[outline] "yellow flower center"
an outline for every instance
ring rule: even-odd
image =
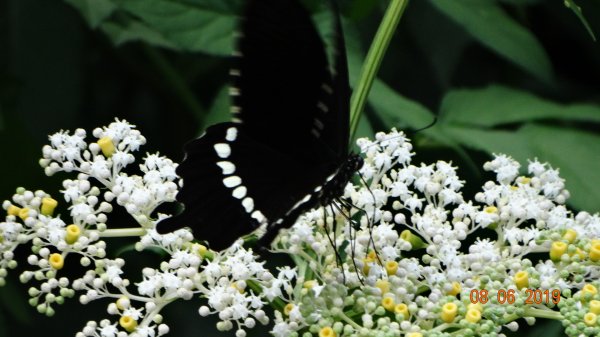
[[[404,319],[404,320],[408,320],[409,316],[408,306],[407,305],[403,303],[398,303],[394,308],[394,312],[398,314],[402,314]]]
[[[484,211],[489,214],[498,213],[498,211],[497,207],[493,206],[489,206],[485,208]]]
[[[52,253],[54,254],[51,254],[48,260],[50,265],[53,269],[58,270],[62,269],[64,265],[64,259],[61,254],[57,253]]]
[[[441,317],[442,320],[447,323],[451,323],[455,318],[457,314],[458,310],[458,308],[456,304],[451,302],[445,304],[442,308]]]
[[[395,261],[387,261],[385,265],[385,268],[388,275],[395,275],[398,269],[398,263]]]
[[[555,241],[554,243],[553,241],[550,251],[550,258],[554,261],[560,261],[562,255],[566,253],[568,246],[567,244],[561,241]]]
[[[66,230],[65,240],[68,244],[72,244],[76,242],[80,236],[81,232],[80,227],[74,224],[72,224],[68,226],[67,225]]]
[[[581,290],[581,296],[582,302],[587,302],[589,299],[597,294],[597,289],[594,285],[590,284],[586,284]]]
[[[331,327],[327,326],[328,327],[323,327],[319,332],[319,337],[336,337],[337,335],[336,333]]]
[[[528,273],[525,271],[520,271],[515,274],[514,279],[515,284],[519,290],[520,289],[525,288],[529,286],[529,282]]]
[[[388,311],[394,311],[395,307],[395,303],[393,298],[391,297],[386,297],[382,299],[381,303],[384,308]]]
[[[21,210],[22,209],[14,205],[10,205],[7,210],[7,214],[10,215],[14,216],[18,216]]]
[[[51,216],[53,213],[55,208],[57,207],[58,203],[56,200],[49,197],[45,197],[42,199],[41,212],[42,214],[47,216]]]
[[[113,142],[111,138],[106,136],[101,138],[97,141],[97,143],[100,147],[101,150],[105,157],[111,157],[113,153],[114,155],[115,149],[115,147]]]
[[[284,314],[287,316],[289,316],[290,313],[294,308],[295,307],[293,303],[288,303],[284,308]]]
[[[589,256],[591,260],[595,262],[600,261],[600,243],[592,243],[591,248],[590,246]]]
[[[119,324],[128,332],[132,332],[136,329],[137,325],[137,321],[135,320],[130,316],[122,316],[119,321]]]
[[[466,314],[465,317],[466,320],[471,323],[476,323],[480,321],[481,319],[481,312],[475,309],[469,309]]]
[[[380,289],[382,294],[385,294],[389,292],[390,290],[390,285],[389,281],[380,279],[378,281],[377,279],[375,286]]]
[[[455,281],[453,282],[452,283],[452,290],[451,288],[448,292],[448,295],[455,296],[459,294],[461,290],[461,284]]]
[[[584,315],[584,323],[588,326],[595,326],[597,322],[597,316],[595,313],[589,312]]]
[[[591,300],[589,306],[590,312],[594,313],[595,314],[600,314],[600,301],[596,300]]]

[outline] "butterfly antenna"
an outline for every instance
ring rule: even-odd
[[[428,129],[432,127],[436,124],[437,124],[438,119],[437,116],[434,116],[433,121],[429,124],[424,127],[420,128],[411,132],[415,133],[420,132],[424,130]]]

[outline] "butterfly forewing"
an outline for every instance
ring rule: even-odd
[[[345,147],[342,154],[337,145],[332,147],[331,138],[338,137],[347,126],[343,120],[336,120],[339,111],[334,99],[334,85],[322,40],[306,9],[298,1],[282,0],[259,0],[251,1],[241,25],[241,32],[238,38],[238,49],[234,54],[233,83],[232,94],[234,111],[252,137],[270,145],[282,153],[286,153],[301,160],[313,160],[322,161],[343,155],[347,149],[347,136],[343,141]]]
[[[250,137],[235,123],[222,123],[208,128],[204,136],[186,145],[187,159],[177,168],[177,173],[184,178],[184,184],[176,198],[185,204],[187,208],[178,216],[161,221],[161,227],[172,230],[178,227],[192,226],[195,236],[209,242],[212,249],[220,250],[232,244],[237,238],[254,230],[261,224],[276,220],[281,217],[308,193],[307,186],[317,186],[328,169],[292,160],[266,145]]]

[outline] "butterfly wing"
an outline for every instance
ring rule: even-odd
[[[336,58],[341,60],[333,72],[329,67],[323,43],[306,10],[295,0],[251,0],[242,24],[242,35],[239,39],[239,51],[234,52],[235,65],[231,72],[233,79],[231,94],[233,101],[234,122],[218,124],[209,128],[204,135],[186,146],[186,158],[177,171],[185,183],[176,198],[185,205],[185,210],[179,215],[162,221],[158,227],[160,233],[187,226],[191,226],[197,238],[208,241],[212,249],[220,250],[228,246],[241,236],[252,231],[261,224],[279,222],[291,213],[316,206],[318,199],[314,195],[330,175],[336,171],[347,153],[348,127],[346,63],[338,26],[337,49],[341,49]],[[294,220],[285,218],[287,226]],[[344,98],[336,97],[341,93],[345,93]]]
[[[234,66],[231,71],[233,86],[231,91],[234,117],[240,121],[251,136],[283,153],[289,153],[299,160],[308,160],[322,162],[336,160],[336,163],[347,154],[348,136],[348,88],[346,59],[339,27],[335,30],[337,34],[335,50],[338,50],[335,69],[330,68],[322,39],[307,10],[296,0],[252,0],[240,27],[242,32],[238,38],[239,50],[234,52]],[[340,75],[332,77],[332,69]]]
[[[321,175],[325,173],[326,167],[299,163],[247,135],[236,123],[222,123],[208,128],[203,136],[186,145],[187,157],[177,169],[177,173],[184,179],[184,183],[177,196],[178,200],[186,206],[181,214],[164,220],[159,223],[159,232],[170,231],[186,226],[192,227],[195,237],[209,242],[212,249],[219,250],[226,248],[238,238],[254,230],[261,224],[279,219],[300,200],[304,197],[306,186],[315,186],[320,183]]]

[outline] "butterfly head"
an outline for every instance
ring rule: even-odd
[[[357,154],[351,153],[344,162],[334,174],[327,178],[327,180],[323,189],[324,193],[320,200],[320,205],[326,205],[337,199],[342,195],[347,184],[352,178],[356,172],[358,172],[364,163],[363,158]]]

